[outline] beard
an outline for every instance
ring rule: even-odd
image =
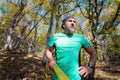
[[[70,33],[74,33],[75,29],[74,28],[70,28],[69,31]]]
[[[66,28],[65,31],[69,34],[73,34],[75,30],[75,28]]]

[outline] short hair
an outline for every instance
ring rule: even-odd
[[[72,16],[65,16],[62,21],[62,25],[61,26],[63,30],[65,28],[63,26],[68,19],[71,18],[76,19]]]

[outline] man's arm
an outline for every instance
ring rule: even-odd
[[[50,68],[53,69],[53,66],[57,64],[56,63],[53,57],[52,52],[54,49],[55,48],[47,46],[45,52],[46,56],[48,59]]]
[[[92,64],[94,67],[97,59],[97,54],[93,46],[90,47],[84,50],[90,55],[89,62],[88,64]]]
[[[97,58],[97,54],[93,46],[90,47],[84,50],[90,55],[89,62],[88,64],[95,66],[95,65]],[[82,66],[79,68],[81,76],[85,77],[89,75],[92,71],[92,70],[93,69],[88,66]]]

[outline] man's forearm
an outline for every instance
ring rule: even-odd
[[[49,50],[45,50],[47,51],[45,52],[47,57],[49,61],[49,62],[55,59],[53,57],[52,55],[52,51],[51,53]]]
[[[95,66],[97,58],[97,54],[94,48],[92,47],[94,46],[91,47],[85,50],[90,54],[89,63],[87,64],[93,64],[91,65]]]
[[[91,65],[95,66],[97,58],[97,53],[95,52],[91,54],[90,55],[89,63],[87,64],[93,64]]]
[[[49,65],[52,70],[54,68],[52,67],[56,65],[56,61],[54,59],[52,53],[52,49],[54,48],[47,47],[45,52],[47,57],[49,61]]]

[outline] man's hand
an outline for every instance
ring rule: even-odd
[[[49,63],[50,68],[53,69],[53,68],[56,64],[55,60],[51,60]]]
[[[83,66],[79,67],[79,74],[84,77],[87,77],[91,72],[92,74],[92,68],[91,68],[87,66]]]

